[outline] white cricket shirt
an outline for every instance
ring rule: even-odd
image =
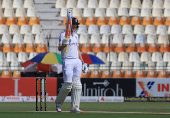
[[[61,51],[61,55],[62,59],[69,58],[79,58],[78,54],[78,50],[79,42],[78,35],[75,33],[74,32],[72,36],[70,33],[70,37],[71,41],[67,47],[67,53],[65,53],[65,48]],[[65,39],[65,32],[64,32],[60,34],[59,40],[59,44],[62,44],[63,39]]]

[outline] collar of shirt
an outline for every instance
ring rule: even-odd
[[[75,32],[73,32],[73,36],[72,34],[69,35],[73,37],[75,34]]]

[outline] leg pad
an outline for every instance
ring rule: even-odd
[[[55,102],[57,103],[55,104],[63,104],[64,101],[66,97],[71,90],[72,86],[72,82],[66,82],[64,83],[63,83],[59,93],[57,97]]]

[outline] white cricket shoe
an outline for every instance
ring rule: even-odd
[[[61,104],[56,104],[56,110],[57,112],[61,112],[62,111]]]
[[[70,113],[83,113],[83,111],[78,108],[74,108],[76,109],[70,111]]]

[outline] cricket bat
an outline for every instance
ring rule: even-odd
[[[69,40],[71,31],[72,23],[72,18],[73,14],[72,9],[68,9],[67,12],[67,20],[66,29],[66,33],[65,36],[67,40],[68,38]],[[67,44],[65,51],[65,53],[67,53],[67,49],[68,45]]]

